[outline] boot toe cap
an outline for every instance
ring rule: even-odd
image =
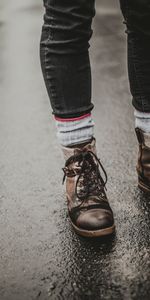
[[[87,210],[86,212],[82,212],[78,217],[76,221],[76,226],[77,224],[78,228],[83,228],[81,229],[92,231],[92,230],[96,230],[105,229],[110,227],[113,226],[114,222],[112,211],[108,210],[100,209],[93,209],[91,210]]]

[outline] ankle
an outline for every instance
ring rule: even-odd
[[[140,129],[144,132],[148,134],[150,134],[150,113],[141,112],[141,111],[136,110],[134,111],[135,121],[135,128],[139,128]]]
[[[84,114],[84,115],[77,118],[62,119],[60,118],[55,117],[57,132],[57,137],[59,142],[62,146],[69,147],[76,147],[80,145],[81,145],[81,148],[85,142],[85,144],[89,142],[90,142],[94,135],[94,122],[90,113],[88,114]]]

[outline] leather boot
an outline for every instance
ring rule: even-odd
[[[88,144],[81,146],[77,146],[74,148],[67,147],[63,147],[63,151],[66,161],[64,169],[63,167],[64,175],[63,183],[66,178],[66,189],[68,209],[70,219],[72,225],[74,229],[79,235],[89,237],[96,237],[108,235],[114,232],[115,228],[114,222],[113,213],[108,202],[105,190],[106,190],[107,175],[101,163],[96,154],[95,139],[93,138]],[[101,169],[105,177],[105,180],[103,179],[100,170]]]
[[[135,129],[139,145],[139,151],[137,167],[136,167],[138,175],[138,185],[141,190],[147,193],[150,193],[150,135],[142,131],[141,129],[137,128]]]

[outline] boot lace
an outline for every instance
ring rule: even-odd
[[[98,196],[98,199],[102,201],[106,201],[107,198],[105,193],[107,180],[107,174],[100,160],[96,155],[96,154],[91,151],[85,151],[87,152],[82,152],[78,154],[76,154],[70,157],[66,160],[65,166],[62,170],[64,171],[63,183],[65,182],[66,176],[71,177],[78,175],[75,188],[75,194],[77,197],[81,202],[79,206],[90,196]],[[101,174],[99,168],[103,171],[104,176],[104,180]],[[76,162],[76,167],[69,167]]]

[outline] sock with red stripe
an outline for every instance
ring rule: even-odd
[[[88,142],[94,135],[94,122],[90,113],[74,118],[59,118],[55,116],[56,125],[57,131],[57,137],[60,144],[64,146],[71,146],[83,143],[87,141]]]
[[[138,128],[147,133],[150,134],[150,113],[148,112],[144,113],[146,112],[142,112],[135,109],[134,111],[135,121],[135,128]]]

